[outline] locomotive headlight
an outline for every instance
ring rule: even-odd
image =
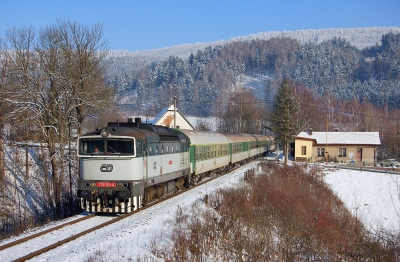
[[[120,188],[127,188],[128,187],[128,183],[124,183],[121,182],[117,183],[117,187]]]
[[[100,132],[100,135],[103,137],[108,137],[110,134],[110,132],[108,128],[102,128]]]
[[[86,182],[88,183],[85,183],[85,187],[90,187],[90,183]]]
[[[90,186],[92,187],[96,187],[96,183],[92,182]]]

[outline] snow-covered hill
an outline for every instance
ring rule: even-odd
[[[198,50],[202,50],[209,46],[223,45],[227,43],[239,41],[266,40],[277,37],[286,37],[296,39],[302,44],[312,42],[317,44],[335,37],[339,37],[348,40],[352,46],[353,45],[360,49],[373,46],[376,44],[380,44],[382,35],[391,32],[396,33],[400,33],[400,27],[372,27],[368,28],[349,28],[327,29],[311,30],[313,29],[290,31],[278,31],[262,32],[246,36],[239,36],[225,40],[220,40],[212,42],[205,42],[189,44],[184,44],[158,49],[151,50],[130,52],[126,50],[115,50],[110,52],[109,57],[135,57],[139,58],[148,57],[156,60],[166,58],[170,56],[177,56],[183,59],[188,57],[191,53],[195,54]]]

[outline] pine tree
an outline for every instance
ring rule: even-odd
[[[299,110],[299,104],[295,97],[293,93],[293,87],[290,79],[284,79],[278,91],[278,94],[275,96],[273,113],[271,115],[271,130],[275,133],[277,141],[280,141],[283,147],[283,151],[285,162],[283,163],[287,164],[288,152],[287,147],[289,143],[293,140],[293,136],[298,134],[303,127],[303,124],[298,122],[296,116]]]

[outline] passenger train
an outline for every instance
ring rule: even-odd
[[[216,132],[173,129],[166,127],[142,123],[140,118],[136,118],[134,122],[130,119],[126,122],[109,122],[108,126],[83,135],[78,138],[78,154],[80,165],[80,179],[78,187],[78,196],[83,210],[90,212],[124,213],[131,212],[149,203],[197,183],[206,176],[225,173],[234,166],[275,150],[274,138],[270,136],[242,134],[224,134]]]

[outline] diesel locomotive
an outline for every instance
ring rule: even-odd
[[[270,136],[243,134],[224,134],[216,132],[173,129],[168,127],[142,123],[140,118],[136,118],[134,122],[130,119],[126,122],[110,122],[107,127],[101,128],[78,137],[78,154],[80,166],[80,178],[78,186],[78,196],[83,210],[90,212],[126,213],[131,212],[149,203],[197,183],[203,178],[214,173],[219,174],[226,172],[234,166],[248,161],[268,152],[274,151],[275,147],[274,138]]]

